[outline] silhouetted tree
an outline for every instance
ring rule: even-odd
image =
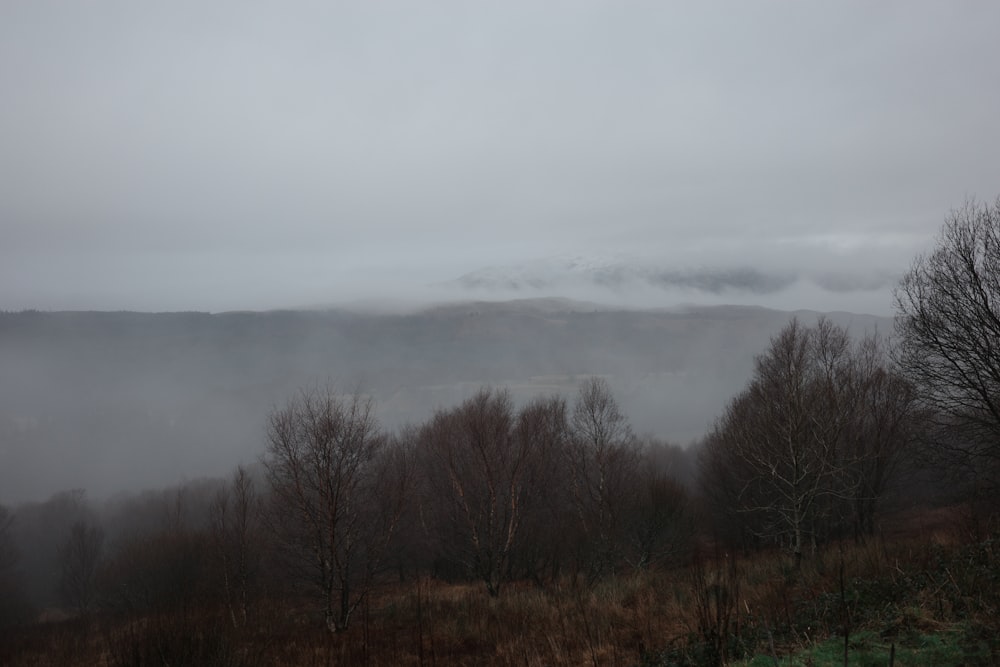
[[[17,560],[17,553],[12,534],[11,527],[13,520],[13,514],[4,506],[0,504],[0,573],[7,572],[13,567]]]
[[[60,603],[58,586],[60,569],[59,551],[75,523],[83,521],[93,523],[93,515],[82,489],[57,492],[43,502],[26,503],[18,507],[16,521],[12,528],[22,557],[19,563],[19,577],[26,593],[33,604],[40,607],[53,606]]]
[[[483,581],[490,596],[498,596],[503,584],[509,577],[530,516],[540,510],[541,498],[553,477],[554,463],[564,436],[565,410],[560,400],[534,402],[516,415],[508,392],[484,388],[456,408],[438,412],[421,430],[419,438],[425,477],[431,496],[439,544],[450,557],[464,566],[471,575]]]
[[[223,590],[231,621],[235,627],[246,624],[251,596],[262,558],[263,540],[261,528],[262,504],[250,476],[244,467],[238,466],[229,484],[218,492],[212,506],[212,533],[221,573]]]
[[[739,396],[731,400],[726,412],[716,423],[714,428],[701,440],[693,446],[697,457],[699,497],[708,519],[712,538],[732,548],[741,548],[745,553],[759,545],[763,531],[759,516],[741,511],[742,497],[746,492],[743,480],[750,474],[740,458],[731,455],[732,449],[727,442],[727,435],[722,425],[730,410],[734,408]]]
[[[272,495],[271,524],[292,574],[317,594],[329,630],[346,631],[353,613],[371,590],[399,521],[409,488],[408,458],[405,452],[379,429],[372,400],[357,395],[343,396],[330,389],[302,393],[270,416],[264,464]]]
[[[93,610],[97,602],[98,586],[97,577],[103,554],[104,531],[98,526],[81,521],[73,524],[68,537],[59,550],[60,575],[59,582],[59,591],[63,601],[79,613],[87,613]]]
[[[815,328],[806,328],[795,319],[773,338],[769,350],[756,359],[754,375],[748,387],[733,400],[707,440],[703,461],[707,471],[719,477],[706,479],[710,485],[724,485],[723,498],[735,503],[736,512],[753,515],[749,527],[762,537],[777,538],[789,546],[797,564],[830,503],[831,497],[843,497],[853,491],[844,489],[844,462],[841,444],[854,399],[848,390],[851,374],[849,339],[846,332],[822,318]]]
[[[926,414],[919,406],[914,386],[900,374],[890,361],[885,341],[874,334],[862,338],[852,355],[852,380],[847,390],[854,394],[853,410],[844,434],[845,485],[854,532],[857,539],[874,535],[876,514],[880,503],[905,466],[912,470],[917,466],[913,460],[914,444],[921,437]]]
[[[899,338],[898,360],[905,374],[917,387],[921,398],[940,415],[936,420],[944,435],[935,442],[939,456],[951,463],[957,463],[977,472],[995,473],[1000,463],[1000,201],[999,197],[991,205],[970,200],[949,215],[939,235],[936,249],[932,253],[919,256],[895,290],[896,332]]]
[[[515,553],[511,557],[516,573],[540,585],[558,577],[568,555],[566,535],[562,530],[553,530],[554,526],[567,527],[572,521],[564,459],[569,436],[567,407],[564,399],[558,396],[536,398],[519,411],[515,427],[515,438],[530,451],[529,474],[523,484],[522,513]]]
[[[566,451],[571,488],[571,496],[582,537],[579,547],[580,565],[586,568],[588,578],[592,581],[613,571],[622,560],[624,517],[628,507],[633,505],[637,489],[637,472],[639,460],[638,444],[627,418],[621,410],[606,380],[602,378],[590,378],[581,385],[572,412],[570,441]]]
[[[30,617],[31,609],[23,588],[15,570],[19,555],[11,530],[14,519],[14,515],[4,506],[0,505],[0,629],[26,621]]]

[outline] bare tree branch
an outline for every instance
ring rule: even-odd
[[[328,388],[324,391],[303,392],[282,409],[270,415],[267,445],[263,461],[271,489],[273,513],[270,520],[291,573],[317,593],[329,628],[333,631],[346,631],[352,614],[366,598],[379,572],[390,541],[398,525],[409,484],[407,458],[380,429],[375,418],[373,401],[359,395],[343,396]]]
[[[939,235],[937,247],[930,255],[919,256],[894,292],[897,312],[896,332],[900,340],[898,361],[905,374],[917,387],[926,404],[938,413],[943,435],[935,444],[938,454],[948,462],[961,464],[971,471],[994,475],[1000,462],[1000,344],[1000,202],[1000,197],[990,205],[971,200],[950,214]]]

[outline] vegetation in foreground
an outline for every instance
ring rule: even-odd
[[[610,577],[593,586],[512,586],[500,597],[484,596],[481,584],[450,584],[425,578],[386,587],[367,601],[349,632],[329,633],[306,604],[293,608],[259,599],[249,610],[246,624],[234,625],[225,608],[185,607],[153,614],[109,613],[31,626],[7,635],[0,647],[0,663],[14,665],[70,664],[119,666],[208,664],[237,667],[263,665],[676,665],[734,664],[759,666],[844,664],[845,640],[849,665],[899,665],[991,665],[1000,662],[1000,541],[993,539],[958,541],[956,530],[858,544],[834,545],[814,555],[797,570],[786,554],[759,554],[752,558],[709,557],[692,566]]]

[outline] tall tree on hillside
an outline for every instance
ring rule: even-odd
[[[513,435],[530,456],[529,474],[523,481],[522,517],[516,546],[517,552],[511,555],[512,564],[518,569],[517,573],[538,583],[558,577],[567,555],[565,533],[552,528],[563,525],[570,517],[565,470],[562,463],[569,436],[567,408],[564,398],[556,396],[536,398],[519,411]]]
[[[805,327],[795,319],[773,338],[768,351],[757,358],[754,374],[746,389],[733,399],[702,446],[699,460],[702,488],[719,525],[727,530],[726,538],[746,542],[747,532],[758,539],[777,540],[788,546],[799,564],[805,545],[851,529],[858,540],[873,534],[879,504],[898,475],[922,422],[912,385],[892,366],[885,342],[873,333],[854,343],[845,330],[822,317],[814,327]]]
[[[4,506],[0,504],[0,630],[6,627],[26,620],[30,613],[30,609],[23,589],[15,573],[15,567],[18,561],[18,553],[11,529],[15,516]]]
[[[329,630],[337,632],[347,630],[352,614],[371,591],[398,524],[409,489],[408,454],[378,427],[372,401],[358,395],[344,396],[330,390],[302,393],[269,417],[267,448],[263,460],[271,490],[273,506],[272,525],[291,572],[317,596]]]
[[[626,511],[634,505],[637,488],[639,457],[638,443],[627,418],[620,408],[606,379],[594,377],[585,381],[578,391],[571,418],[571,434],[567,454],[572,499],[582,536],[580,557],[589,579],[593,580],[611,572],[622,560],[623,534]]]
[[[246,625],[252,592],[262,556],[262,533],[261,529],[262,503],[252,479],[244,467],[239,466],[228,484],[218,492],[211,506],[212,532],[221,575],[223,591],[234,627]]]
[[[852,359],[852,380],[848,388],[854,395],[854,409],[845,432],[844,450],[846,487],[854,492],[848,495],[850,518],[856,538],[870,537],[875,533],[875,520],[879,504],[908,461],[906,456],[913,453],[913,443],[920,437],[926,414],[918,405],[915,388],[891,363],[885,341],[875,334],[863,338],[854,351]]]
[[[13,514],[4,506],[0,504],[0,573],[4,573],[10,570],[17,561],[17,554],[11,530],[13,522]]]
[[[471,575],[483,581],[490,596],[498,597],[503,583],[511,576],[511,569],[529,517],[540,508],[540,497],[552,475],[552,464],[564,433],[564,410],[560,401],[537,401],[516,415],[509,392],[484,388],[455,409],[438,412],[421,430],[419,438],[425,476],[435,507],[431,509],[440,546],[454,560],[462,564]]]
[[[103,557],[104,533],[100,527],[83,521],[74,523],[66,540],[60,548],[58,553],[60,568],[59,591],[63,601],[79,613],[88,613],[95,608],[97,601],[98,585],[97,580],[99,568]]]
[[[930,254],[919,256],[895,290],[897,316],[896,332],[900,341],[898,360],[906,376],[916,385],[923,400],[938,412],[945,437],[937,439],[937,451],[950,462],[960,463],[969,470],[995,472],[1000,466],[1000,202],[999,198],[991,204],[970,200],[949,215],[939,235],[936,249]]]
[[[752,515],[751,527],[762,537],[777,538],[791,549],[797,565],[833,497],[845,493],[843,477],[844,465],[840,444],[852,408],[850,392],[843,391],[850,379],[849,339],[846,332],[823,318],[815,328],[807,328],[795,319],[773,338],[769,350],[756,359],[754,375],[747,389],[733,400],[708,439],[703,459],[706,469],[724,477],[708,480],[710,484],[726,484],[737,512]]]

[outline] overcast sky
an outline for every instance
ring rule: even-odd
[[[857,309],[889,311],[890,282],[932,238],[947,213],[970,196],[991,200],[1000,193],[1000,3],[992,2],[476,2],[100,2],[3,0],[0,11],[0,309],[56,309],[223,310],[428,296],[441,283],[487,267],[505,267],[557,257],[633,258],[675,269],[745,268],[873,276],[857,294]],[[805,291],[788,290],[787,307],[805,307]],[[835,291],[850,310],[853,289]]]

